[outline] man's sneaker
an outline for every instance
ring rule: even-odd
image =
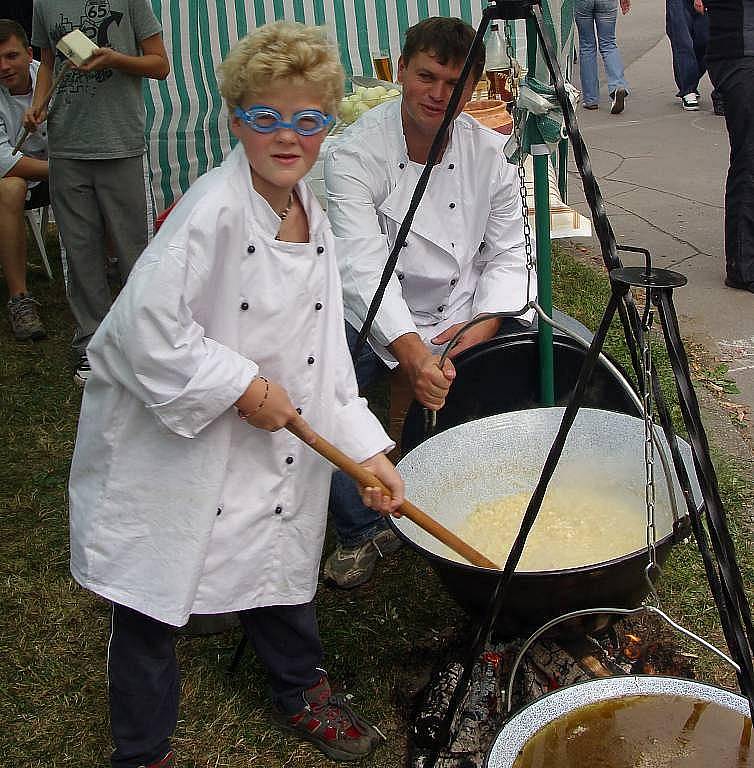
[[[694,91],[683,96],[682,97],[682,106],[685,111],[699,111],[699,100],[698,96]]]
[[[91,374],[91,368],[86,354],[82,354],[79,358],[75,368],[74,377],[74,382],[83,388]]]
[[[625,88],[619,86],[611,96],[611,114],[619,114],[624,111],[625,104],[625,100],[628,94]]]
[[[394,553],[402,545],[401,541],[391,529],[386,529],[379,532],[372,538],[355,547],[349,548],[338,545],[335,550],[326,561],[324,568],[324,575],[326,579],[341,588],[348,589],[364,584],[371,579],[378,558]]]
[[[298,713],[291,715],[276,713],[275,718],[283,727],[296,733],[304,739],[312,743],[331,759],[338,761],[353,761],[361,759],[371,753],[382,738],[380,732],[357,715],[345,701],[343,695],[333,695],[327,677],[323,675],[317,684],[302,693],[305,705]]]
[[[46,332],[39,317],[37,307],[41,305],[28,292],[10,298],[7,303],[12,331],[17,340],[39,340],[46,337]]]
[[[587,110],[598,110],[600,106],[596,103],[585,104],[587,103],[583,104],[583,108]]]
[[[173,750],[170,750],[162,759],[156,762],[151,763],[145,766],[140,766],[140,768],[173,768],[175,764],[175,755]]]

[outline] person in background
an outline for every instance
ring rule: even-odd
[[[379,477],[387,488],[360,488],[363,502],[386,515],[402,503],[403,483],[384,453],[394,445],[359,395],[345,336],[341,288],[331,228],[316,198],[302,180],[315,161],[344,89],[338,52],[317,29],[281,21],[261,28],[235,45],[220,69],[221,89],[238,143],[223,164],[200,178],[179,201],[133,269],[128,281],[88,345],[92,374],[85,388],[70,478],[71,568],[75,580],[114,604],[107,663],[114,768],[166,768],[174,763],[171,739],[179,713],[179,681],[174,633],[191,615],[235,612],[268,673],[276,720],[335,760],[355,760],[371,752],[382,738],[341,696],[333,694],[326,674],[314,607],[332,466],[284,427],[294,424],[313,442],[312,428]]]
[[[64,59],[54,53],[60,37],[79,27],[99,48],[82,66],[68,72],[58,86],[48,119],[51,203],[66,252],[66,293],[76,326],[73,342],[75,381],[83,386],[90,373],[86,350],[89,342],[113,301],[107,278],[106,242],[110,244],[119,269],[121,282],[125,282],[132,266],[151,238],[153,210],[145,152],[145,109],[142,91],[142,78],[166,79],[170,68],[160,32],[161,28],[148,0],[114,0],[96,5],[84,0],[35,0],[32,41],[42,52],[32,107],[26,114],[25,125],[34,131],[48,116],[42,103]]]
[[[706,71],[706,53],[709,34],[709,25],[702,0],[666,0],[666,32],[671,44],[674,77],[678,90],[676,95],[681,98],[682,107],[686,111],[699,111],[699,82]]]
[[[8,310],[12,334],[19,340],[39,340],[47,335],[38,313],[39,302],[28,292],[26,279],[27,263],[25,209],[39,207],[48,203],[49,196],[47,181],[48,173],[46,128],[41,124],[36,134],[28,138],[20,152],[14,154],[14,147],[23,134],[23,118],[30,105],[40,62],[33,60],[26,31],[20,24],[10,19],[0,19],[0,261],[9,293]]]
[[[730,144],[730,161],[725,190],[725,243],[726,271],[725,284],[729,287],[754,293],[754,0],[707,0],[710,32],[707,54],[710,77],[725,106],[725,118]]]
[[[463,350],[523,325],[517,320],[484,319],[467,331],[440,369],[438,362],[445,346],[468,320],[498,311],[519,311],[536,293],[536,276],[527,267],[520,189],[516,166],[509,164],[502,151],[507,137],[486,128],[462,111],[485,67],[484,50],[474,63],[440,159],[431,176],[364,349],[355,365],[361,390],[397,366],[406,374],[415,399],[434,411],[442,407],[455,375],[452,359]],[[353,348],[384,267],[475,34],[473,28],[457,18],[429,18],[408,29],[398,67],[398,79],[403,85],[402,98],[373,108],[359,118],[325,156],[325,178],[329,216],[337,241],[349,342]],[[340,472],[334,477],[330,503],[339,544],[325,563],[324,576],[339,587],[351,588],[370,579],[378,558],[395,551],[400,543],[381,517],[362,505],[354,484]],[[521,318],[528,326],[532,311]]]
[[[597,62],[597,46],[601,55],[608,83],[608,90],[611,101],[611,114],[619,114],[623,112],[629,91],[624,72],[622,58],[616,42],[616,28],[618,5],[624,15],[630,11],[630,0],[593,0],[576,0],[574,8],[575,21],[579,36],[579,69],[584,109],[595,110],[599,108],[599,76]]]

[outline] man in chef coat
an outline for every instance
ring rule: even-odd
[[[438,164],[434,167],[365,346],[355,366],[361,389],[397,365],[407,376],[416,399],[431,410],[440,410],[456,373],[451,360],[464,350],[531,321],[533,310],[516,319],[489,318],[467,330],[440,369],[438,356],[462,325],[473,318],[493,312],[521,310],[536,293],[536,277],[527,269],[520,187],[516,167],[508,163],[502,151],[506,138],[461,112],[484,69],[483,49],[472,69]],[[326,155],[325,172],[329,218],[338,241],[337,254],[343,285],[347,332],[352,350],[385,266],[475,34],[473,28],[460,19],[435,17],[409,28],[398,65],[398,80],[402,85],[402,98],[376,107],[360,117]],[[325,576],[340,587],[354,587],[370,579],[377,559],[397,549],[400,543],[381,517],[364,507],[352,482],[340,473],[334,477],[330,500],[340,544],[326,562]]]

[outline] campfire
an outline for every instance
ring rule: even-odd
[[[616,675],[657,674],[694,679],[694,655],[678,651],[669,640],[638,636],[633,626],[620,621],[601,636],[579,635],[541,638],[530,648],[519,667],[512,691],[511,713],[548,692],[591,679]],[[456,735],[451,745],[442,752],[436,763],[437,768],[481,768],[497,733],[508,717],[507,689],[511,671],[524,641],[517,639],[489,645],[475,664],[468,693],[457,714],[453,731]],[[425,688],[416,712],[410,738],[411,744],[409,765],[413,768],[422,768],[426,765],[440,726],[462,671],[462,666],[456,655],[452,654]]]

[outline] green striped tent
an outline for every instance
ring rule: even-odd
[[[165,44],[171,58],[171,73],[167,81],[146,80],[147,137],[158,209],[166,207],[200,175],[221,162],[232,143],[215,73],[216,68],[234,42],[254,28],[274,20],[285,19],[329,27],[331,38],[338,41],[342,62],[347,74],[373,75],[370,51],[377,48],[390,50],[393,61],[397,60],[405,30],[420,19],[435,15],[457,16],[476,26],[487,3],[483,0],[151,0],[155,13],[162,22]],[[544,6],[545,15],[552,27],[558,47],[563,53],[563,66],[568,63],[573,44],[573,0],[564,0],[562,8],[555,2],[552,8]],[[522,23],[517,22],[514,36],[518,61],[526,62],[525,41]]]

